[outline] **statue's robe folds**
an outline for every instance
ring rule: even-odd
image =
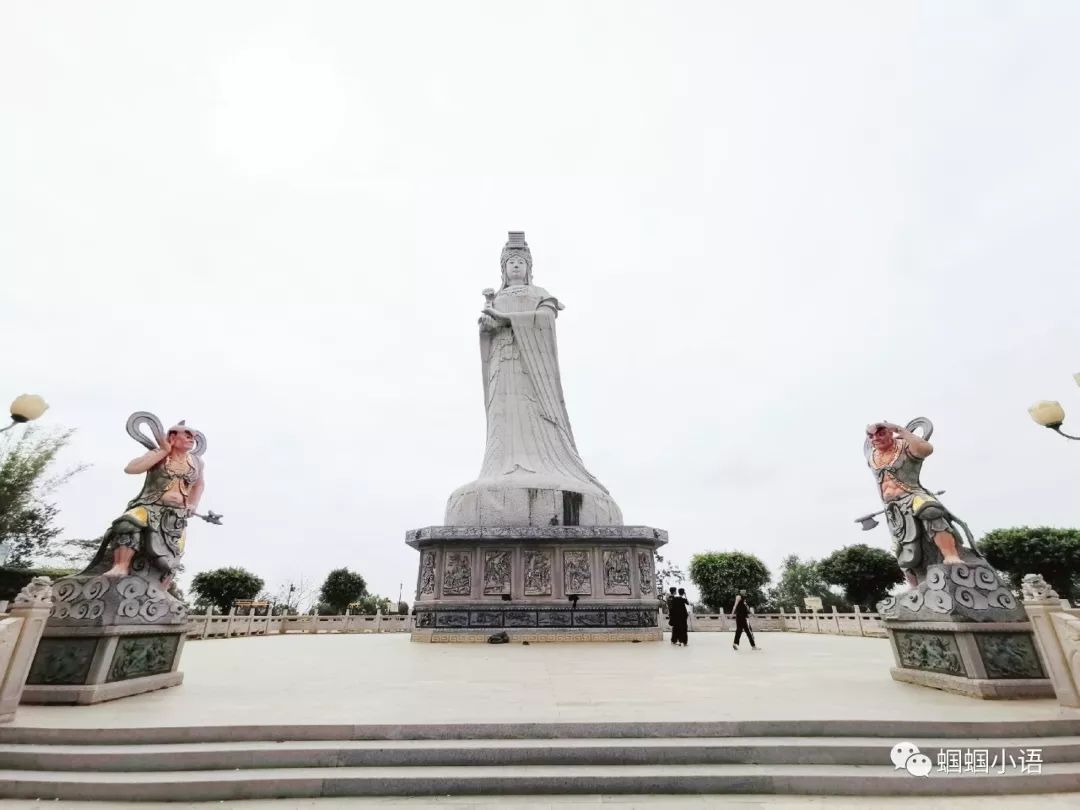
[[[555,324],[560,304],[541,287],[527,285],[504,288],[495,299],[494,307],[511,321],[479,336],[487,423],[486,449],[480,477],[452,493],[447,505],[446,525],[485,526],[622,525],[621,511],[604,486],[587,470],[577,451],[564,400],[559,367]]]

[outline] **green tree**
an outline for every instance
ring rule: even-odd
[[[99,549],[103,538],[76,538],[59,541],[51,551],[52,555],[81,570],[89,564]]]
[[[37,576],[46,576],[55,581],[76,573],[75,569],[61,567],[57,568],[51,567],[36,567],[34,568],[0,568],[0,600],[14,600],[21,589]]]
[[[235,567],[226,567],[198,573],[192,579],[191,590],[198,595],[196,610],[201,605],[213,606],[223,613],[228,613],[236,599],[253,599],[262,590],[264,582],[261,578],[243,568]]]
[[[731,609],[736,595],[741,591],[745,592],[744,598],[749,606],[758,607],[765,602],[763,589],[770,579],[770,573],[762,561],[755,556],[740,552],[706,552],[692,556],[689,569],[690,578],[698,590],[702,602],[713,612],[725,612]]]
[[[49,498],[52,492],[87,467],[82,465],[58,474],[51,474],[57,456],[68,443],[74,431],[44,431],[32,427],[22,430],[18,438],[9,434],[0,447],[0,543],[10,545],[6,565],[15,568],[28,568],[35,557],[44,555],[63,529],[54,524],[59,510]]]
[[[393,603],[389,598],[373,594],[365,594],[349,605],[350,611],[355,614],[373,615],[377,612],[384,614],[389,613]]]
[[[816,565],[821,577],[827,583],[842,587],[845,597],[851,604],[872,609],[876,603],[885,597],[892,586],[903,581],[904,577],[893,555],[887,551],[864,544],[855,544],[837,550]]]
[[[320,601],[329,607],[332,613],[340,614],[344,612],[350,604],[366,594],[366,582],[360,574],[353,572],[346,568],[340,568],[330,572],[320,590]]]
[[[1004,573],[1014,589],[1018,591],[1024,575],[1031,573],[1040,574],[1062,597],[1070,600],[1080,598],[1080,530],[1025,526],[1016,528],[994,530],[986,534],[978,544],[978,548],[992,566]]]
[[[681,569],[674,563],[669,561],[665,561],[665,558],[659,554],[654,552],[655,561],[656,595],[663,596],[667,591],[669,580],[678,585],[682,585],[685,580],[685,576]]]
[[[768,599],[771,606],[777,610],[791,610],[796,607],[803,609],[805,597],[820,597],[826,610],[835,606],[838,610],[847,611],[851,607],[843,598],[832,592],[822,577],[817,563],[812,559],[801,560],[797,555],[790,555],[782,561],[779,579],[776,585],[768,592]]]

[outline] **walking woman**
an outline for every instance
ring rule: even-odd
[[[734,606],[732,611],[736,620],[736,632],[733,645],[733,649],[737,651],[742,634],[745,632],[753,650],[759,649],[756,645],[754,636],[748,622],[748,617],[750,612],[745,600],[743,590],[736,597]]]

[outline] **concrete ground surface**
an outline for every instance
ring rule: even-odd
[[[12,726],[88,728],[262,724],[374,724],[538,722],[785,720],[1034,720],[1080,717],[1080,710],[1062,708],[1053,700],[983,701],[891,680],[892,653],[886,639],[788,633],[758,633],[760,651],[731,650],[731,633],[691,633],[689,646],[677,649],[668,643],[488,644],[426,644],[410,642],[407,634],[357,635],[297,635],[189,641],[180,666],[186,675],[182,686],[91,706],[20,706]]]
[[[1023,796],[916,798],[894,797],[797,797],[742,795],[662,796],[608,795],[582,796],[530,796],[378,798],[231,801],[203,803],[123,803],[4,800],[4,810],[24,810],[54,808],[61,810],[103,810],[110,807],[119,810],[163,810],[183,808],[229,808],[233,810],[373,810],[384,807],[393,810],[418,810],[423,807],[438,810],[598,810],[700,810],[719,807],[731,810],[868,810],[903,810],[916,801],[920,810],[974,810],[997,807],[1019,810],[1074,810],[1080,806],[1080,793]]]

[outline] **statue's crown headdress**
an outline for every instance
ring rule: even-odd
[[[182,420],[177,424],[165,431],[160,420],[152,412],[138,411],[130,415],[126,424],[127,431],[130,436],[149,450],[157,450],[168,433],[184,431],[191,433],[195,441],[195,445],[191,453],[199,457],[205,452],[207,444],[205,435],[200,431],[186,425],[186,420]],[[151,436],[147,436],[142,430],[144,426],[150,429]]]
[[[500,262],[500,267],[505,268],[506,263],[511,256],[518,255],[524,258],[530,271],[532,267],[532,258],[530,250],[526,241],[524,232],[514,231],[509,231],[507,243],[502,250]]]

